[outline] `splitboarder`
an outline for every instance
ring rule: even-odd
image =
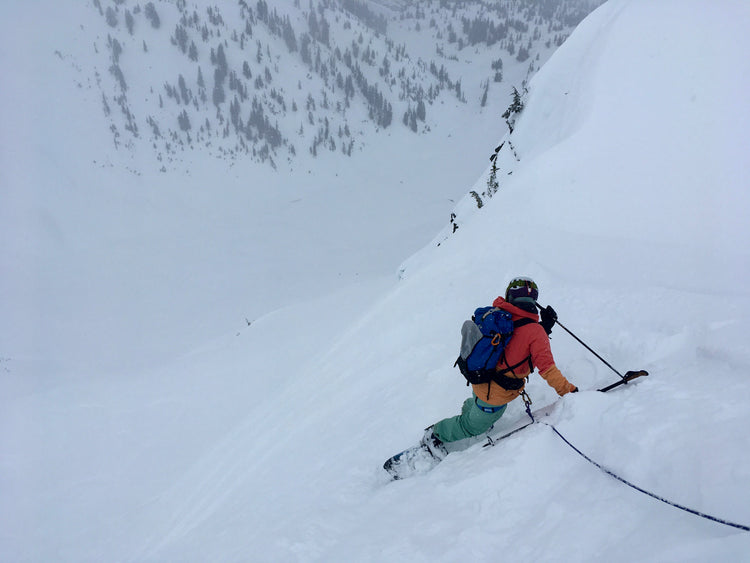
[[[464,449],[476,442],[471,439],[485,434],[504,413],[508,404],[519,396],[524,396],[525,379],[536,368],[544,379],[561,396],[578,390],[576,386],[569,382],[555,365],[549,342],[549,335],[557,317],[552,307],[541,308],[541,322],[537,313],[538,286],[531,278],[517,277],[508,284],[504,297],[498,297],[493,303],[493,307],[511,313],[513,322],[512,335],[493,371],[488,382],[472,384],[472,395],[463,404],[460,415],[444,419],[428,427],[419,445],[396,455],[385,462],[384,468],[396,479],[429,470],[438,463],[450,452]]]

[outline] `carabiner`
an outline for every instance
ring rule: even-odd
[[[530,408],[532,401],[525,389],[521,391],[520,395],[525,405],[526,411],[533,423],[535,421]]]

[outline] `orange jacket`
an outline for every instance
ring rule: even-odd
[[[496,370],[500,371],[520,363],[526,358],[530,358],[533,365],[550,386],[561,396],[575,389],[574,385],[569,382],[555,365],[548,337],[541,325],[538,324],[538,314],[525,311],[505,301],[501,296],[493,302],[493,306],[511,312],[514,321],[524,318],[528,318],[536,321],[514,329],[513,336],[505,349],[505,358],[496,365]],[[499,406],[508,403],[520,395],[523,389],[515,390],[508,390],[503,388],[495,382],[473,385],[473,390],[477,397],[490,404]],[[532,370],[527,361],[512,371],[504,374],[509,377],[524,378],[530,374]]]

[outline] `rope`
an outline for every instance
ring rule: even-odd
[[[745,531],[750,531],[750,526],[730,522],[681,505],[671,501],[637,486],[604,467],[600,464],[593,460],[577,448],[556,429],[552,424],[542,421],[542,423],[550,427],[565,443],[586,460],[605,473],[632,488],[657,500],[684,511],[709,520]]]

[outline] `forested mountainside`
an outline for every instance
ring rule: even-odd
[[[512,85],[521,89],[524,82],[600,0],[461,0],[383,0],[375,2],[352,0],[305,0],[204,2],[184,0],[142,2],[135,0],[92,0],[92,17],[77,30],[91,46],[91,59],[79,60],[60,47],[57,55],[75,69],[79,85],[90,95],[103,115],[116,149],[129,155],[141,150],[154,156],[156,166],[164,170],[196,149],[230,160],[250,157],[278,168],[304,152],[316,156],[324,151],[349,155],[365,146],[367,135],[403,126],[418,134],[428,134],[440,115],[441,103],[459,103],[481,110],[491,96],[509,99]]]

